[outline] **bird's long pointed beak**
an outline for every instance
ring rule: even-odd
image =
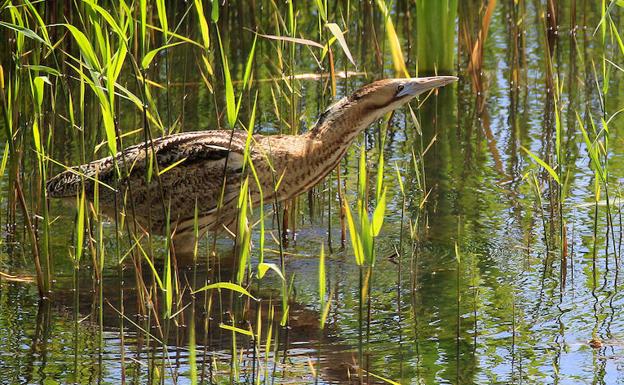
[[[415,96],[419,94],[434,88],[441,87],[458,80],[458,78],[454,76],[434,76],[430,77],[425,77],[405,79],[404,87],[397,95],[397,97],[409,96]]]

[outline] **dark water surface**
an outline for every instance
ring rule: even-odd
[[[407,107],[396,112],[387,128],[384,152],[389,205],[385,224],[376,243],[378,253],[372,276],[370,324],[358,325],[360,274],[348,241],[342,250],[336,174],[300,198],[295,229],[285,248],[287,280],[293,279],[288,328],[281,328],[281,281],[273,271],[248,289],[262,301],[248,305],[225,291],[212,297],[210,320],[206,319],[203,293],[192,302],[187,288],[176,307],[180,312],[174,320],[155,319],[137,294],[137,276],[154,283],[147,266],[138,274],[129,257],[119,268],[115,255],[115,224],[104,224],[106,256],[102,286],[93,280],[92,259],[88,251],[75,278],[70,256],[74,246],[75,210],[62,202],[50,202],[55,283],[52,298],[40,302],[34,282],[13,282],[0,277],[0,384],[130,383],[191,383],[189,339],[193,322],[200,378],[217,383],[230,383],[233,372],[241,383],[313,383],[317,367],[319,383],[357,383],[358,341],[363,338],[366,371],[403,384],[463,384],[508,383],[624,384],[624,299],[622,292],[620,189],[624,176],[624,113],[609,121],[610,210],[614,219],[614,234],[609,234],[604,192],[595,212],[595,178],[575,113],[587,124],[590,112],[601,129],[600,118],[610,119],[624,104],[624,72],[609,64],[608,91],[603,94],[603,55],[622,68],[624,60],[612,39],[604,47],[595,29],[601,18],[599,2],[569,1],[558,5],[560,18],[557,33],[547,33],[546,6],[538,1],[498,1],[483,50],[482,69],[475,74],[468,70],[471,45],[466,44],[468,34],[474,40],[480,29],[479,4],[473,1],[459,5],[456,67],[449,73],[458,74],[461,80],[412,105],[420,125],[416,129]],[[332,99],[328,78],[307,78],[292,81],[299,95],[292,98],[286,85],[292,67],[295,74],[322,74],[308,46],[296,45],[293,63],[284,48],[283,79],[274,40],[258,38],[253,86],[242,102],[241,120],[246,123],[256,89],[259,97],[255,131],[266,134],[289,132],[291,101],[299,131],[306,131]],[[218,76],[212,96],[197,70],[201,60],[195,48],[183,45],[157,57],[147,76],[170,89],[151,88],[164,125],[187,131],[225,127],[223,92]],[[356,72],[346,79],[337,78],[337,99],[376,79],[394,76],[383,20],[375,4],[352,4],[347,16],[345,2],[331,11],[349,21],[346,39],[358,68],[348,63],[337,43],[333,47],[337,69]],[[275,34],[272,5],[264,1],[244,9],[244,5],[223,7],[219,25],[235,79],[241,79],[256,25],[262,33]],[[522,146],[545,159],[553,159],[556,129],[552,87],[556,75],[561,85],[562,152],[569,185],[566,200],[561,203],[566,232],[566,252],[562,260],[556,183],[527,155]],[[180,267],[179,283],[199,288],[207,277],[227,281],[232,275],[232,241],[218,239],[217,257],[206,267],[209,244],[203,246],[198,267]],[[349,151],[339,170],[349,203],[356,200],[359,146],[366,145],[371,178],[375,181],[381,124],[370,127]],[[8,232],[2,203],[3,246],[0,270],[28,278],[34,274],[23,226]],[[416,73],[413,3],[397,1],[392,13],[410,72]],[[80,163],[78,136],[67,122],[56,116],[52,157],[65,165]],[[318,264],[321,243],[326,246],[327,289],[332,301],[324,331],[319,329]],[[85,126],[87,149],[104,140],[96,100],[87,96]],[[298,32],[304,37],[319,41],[316,7],[297,3]],[[258,311],[262,322],[261,348],[256,356],[251,338],[218,327],[235,316],[238,328],[257,327]],[[119,123],[124,133],[142,127],[142,116],[130,102],[119,101]],[[274,218],[267,218],[267,249],[278,250],[278,229]],[[194,23],[183,21],[177,33],[199,39]],[[395,167],[400,169],[407,194],[404,216]],[[169,9],[170,22],[182,20],[188,3]],[[256,269],[260,233],[257,226],[253,229],[254,255],[252,270]],[[269,322],[277,349],[264,352]],[[129,65],[119,82],[136,89]],[[157,239],[157,270],[162,271],[163,248]],[[279,253],[265,251],[266,261],[280,265]],[[164,300],[155,283],[149,291],[156,302]],[[28,155],[24,169],[28,181],[34,156]],[[124,144],[141,142],[141,134],[128,136]],[[616,7],[614,20],[622,27],[622,11]],[[541,201],[532,185],[533,174],[539,184]],[[413,157],[425,152],[416,172]],[[0,55],[5,69],[12,59],[5,53]],[[376,384],[382,380],[369,374],[364,380]],[[279,3],[279,12],[286,19],[287,7]],[[2,179],[3,203],[9,193]],[[65,32],[51,27],[57,40]],[[382,56],[376,56],[375,33]],[[214,70],[221,71],[216,52]],[[270,323],[270,309],[277,311]]]

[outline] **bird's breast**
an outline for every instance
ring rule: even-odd
[[[268,198],[276,198],[282,200],[289,199],[307,191],[322,180],[338,163],[344,154],[346,148],[340,147],[325,146],[319,141],[298,139],[285,141],[278,143],[273,142],[270,146],[263,146],[266,153],[265,161],[260,162],[261,166],[257,170],[262,169],[258,174],[263,174],[263,195],[266,203]]]

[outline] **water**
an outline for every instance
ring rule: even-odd
[[[473,78],[468,70],[469,56],[463,28],[474,38],[481,27],[472,10],[459,6],[459,83],[432,94],[416,112],[421,128],[414,128],[408,107],[396,112],[388,129],[384,148],[389,209],[377,246],[377,261],[372,274],[370,324],[359,325],[360,272],[349,246],[341,250],[336,174],[300,200],[295,233],[286,245],[286,274],[292,282],[288,328],[281,328],[281,280],[272,272],[248,289],[263,301],[255,305],[224,293],[212,296],[210,319],[206,324],[204,295],[199,293],[193,303],[187,289],[180,296],[176,320],[156,319],[138,293],[137,283],[144,279],[158,307],[164,300],[146,265],[139,274],[128,258],[120,269],[115,259],[115,224],[104,224],[107,259],[101,286],[94,281],[90,253],[84,257],[76,280],[69,255],[74,235],[74,211],[61,202],[50,202],[55,285],[51,299],[39,301],[25,235],[18,226],[16,241],[5,231],[0,264],[2,270],[25,277],[27,282],[0,280],[0,383],[170,383],[191,384],[189,337],[194,329],[199,377],[218,383],[230,383],[234,371],[239,382],[312,383],[319,369],[318,383],[357,383],[359,339],[362,334],[367,382],[378,383],[381,377],[402,383],[431,384],[511,383],[610,384],[624,383],[624,324],[622,313],[619,200],[611,201],[616,234],[607,234],[606,206],[598,206],[596,248],[594,244],[594,176],[576,118],[576,111],[585,119],[590,110],[598,122],[604,108],[607,120],[624,105],[623,72],[611,67],[607,94],[598,93],[595,75],[602,86],[602,54],[621,67],[622,56],[611,43],[605,51],[593,30],[601,19],[598,4],[578,5],[576,34],[571,31],[573,5],[562,3],[553,66],[562,86],[562,145],[569,188],[563,207],[568,248],[563,262],[558,241],[556,187],[545,171],[537,167],[521,146],[544,158],[555,150],[555,121],[552,89],[548,88],[548,51],[543,4],[524,3],[519,12],[506,2],[496,6],[484,48],[482,74]],[[187,46],[177,47],[167,61],[160,54],[147,77],[164,86],[169,75],[169,94],[155,86],[152,90],[163,123],[186,130],[210,129],[225,125],[214,117],[225,112],[221,85],[215,84],[216,97],[209,93],[198,72],[198,50]],[[256,89],[259,103],[256,131],[267,134],[290,131],[290,94],[279,72],[275,41],[259,38],[253,90],[242,102],[241,119],[245,123]],[[337,98],[377,78],[394,76],[380,16],[369,20],[368,9],[352,6],[347,41],[361,74],[337,81]],[[243,28],[274,32],[271,6],[262,2],[250,15],[235,5],[222,9],[221,28],[235,78],[240,79],[254,35]],[[312,126],[319,112],[332,101],[327,80],[311,78],[294,82],[301,96],[293,98],[300,132]],[[372,182],[375,178],[381,125],[375,125],[350,149],[340,168],[348,202],[355,202],[360,144],[367,147]],[[180,283],[202,285],[204,277],[230,279],[233,264],[231,240],[218,239],[218,256],[206,270],[204,250],[196,272],[192,266],[180,267]],[[624,170],[623,114],[610,120],[609,163],[611,199],[618,197]],[[52,158],[67,164],[79,163],[79,138],[56,113]],[[328,292],[331,304],[324,330],[319,329],[318,258],[321,244],[326,244]],[[96,99],[86,97],[85,146],[91,148],[102,140]],[[236,335],[236,359],[232,359],[233,333],[218,326],[235,318],[235,327],[256,329],[259,308],[262,322],[261,350],[255,355],[252,340],[241,334]],[[406,13],[396,11],[395,21],[411,72],[415,67],[411,22]],[[316,8],[297,4],[299,33],[318,41]],[[119,124],[125,133],[142,126],[141,115],[131,103],[121,100]],[[294,72],[300,74],[320,72],[307,46],[296,46]],[[267,249],[277,250],[279,236],[274,218],[267,219]],[[400,169],[407,192],[404,216],[394,164]],[[120,82],[132,90],[136,88],[130,67],[124,68]],[[380,38],[384,64],[377,63],[372,26]],[[353,70],[334,43],[337,69]],[[529,170],[535,170],[541,190],[541,207],[531,183]],[[182,22],[179,33],[200,38],[193,23]],[[168,10],[171,20],[181,20],[186,9],[181,4]],[[415,171],[411,156],[425,151],[421,174]],[[264,350],[269,323],[273,324],[274,350]],[[156,240],[157,269],[162,272],[162,240]],[[3,221],[7,208],[8,186],[3,178]],[[266,251],[266,261],[280,265],[279,254]],[[34,155],[25,156],[25,170],[32,170]],[[124,143],[141,141],[141,133],[124,138]],[[284,74],[289,75],[288,50],[284,50]],[[9,68],[10,56],[1,56],[3,68]],[[252,242],[259,245],[259,230],[255,228]],[[420,229],[411,238],[410,223]],[[522,19],[515,36],[515,18]],[[278,313],[268,319],[271,305]],[[327,251],[329,230],[332,252]],[[215,71],[221,71],[215,54]],[[251,265],[257,265],[257,249]]]

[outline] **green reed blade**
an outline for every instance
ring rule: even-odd
[[[5,144],[1,163],[0,164],[0,180],[3,178],[8,160],[9,156],[9,146],[8,142],[5,142]]]
[[[203,44],[188,37],[182,35],[173,31],[168,31],[169,39],[175,38],[175,39],[186,42],[199,48],[202,49],[204,48]],[[157,26],[148,23],[148,24],[145,26],[151,30],[157,31],[163,33],[163,29]]]
[[[376,198],[374,198],[378,201],[380,200],[383,189],[384,167],[384,161],[383,148],[384,144],[382,140],[382,143],[378,160],[377,171],[376,186],[376,191],[375,189]]]
[[[213,23],[217,23],[219,19],[219,0],[212,0],[211,17],[211,19]]]
[[[323,0],[315,0],[315,2],[319,12],[319,14],[323,22],[327,22],[327,9],[326,4],[324,4]]]
[[[115,86],[119,75],[123,66],[127,52],[126,44],[120,44],[119,48],[111,58],[110,51],[107,52],[106,57],[109,64],[106,71],[107,75],[106,81],[108,94],[108,101],[114,116],[115,96]],[[108,44],[108,37],[107,42]]]
[[[386,207],[386,193],[388,189],[384,188],[380,198],[378,201],[374,211],[371,224],[372,228],[372,233],[373,237],[377,237],[381,230],[384,220],[385,213]]]
[[[153,275],[161,291],[165,291],[165,287],[156,268],[151,259],[142,246],[141,247],[140,239],[137,239],[133,233],[134,243],[140,252],[144,259],[148,264]]]
[[[126,40],[126,35],[124,31],[116,21],[114,17],[105,9],[100,6],[92,0],[83,0],[83,2],[93,9],[96,13],[100,15],[104,20],[112,29],[116,33],[120,39]]]
[[[368,212],[364,211],[360,218],[360,236],[362,247],[364,254],[366,262],[371,265],[374,264],[374,251],[373,249],[374,245],[372,228],[370,218],[369,220]]]
[[[402,195],[405,196],[405,191],[403,183],[403,179],[401,174],[399,166],[397,162],[395,162],[395,168],[397,177],[397,181],[399,185],[400,190]]]
[[[377,4],[383,16],[386,30],[386,35],[388,39],[394,67],[395,71],[399,76],[410,77],[405,62],[399,38],[396,32],[390,13],[386,4],[385,0],[377,0]]]
[[[127,48],[125,44],[120,44],[119,48],[111,59],[111,63],[109,67],[111,71],[108,71],[108,77],[107,81],[110,83],[109,90],[109,94],[115,94],[114,89],[118,78],[120,74],[127,55]]]
[[[532,158],[532,159],[546,170],[555,181],[559,184],[561,184],[559,177],[556,171],[549,165],[538,156],[523,146],[520,147]]]
[[[619,32],[613,20],[611,19],[610,18],[610,23],[612,34],[615,38],[618,44],[619,49],[621,54],[624,55],[624,44],[621,37]]]
[[[117,138],[115,129],[114,116],[110,106],[108,102],[104,103],[100,99],[100,105],[107,141],[107,143],[110,155],[115,156],[117,153]]]
[[[43,44],[52,50],[52,45],[46,41],[46,40],[30,29],[22,26],[6,22],[0,21],[0,26],[10,29],[18,33],[18,36],[25,37],[39,42]]]
[[[77,268],[79,264],[83,253],[85,226],[84,227],[85,219],[86,204],[85,193],[84,188],[83,188],[80,195],[77,198],[77,207],[78,209],[76,225],[76,245],[75,258],[74,263]]]
[[[366,201],[366,190],[368,175],[367,176],[366,159],[366,153],[365,144],[363,144],[360,150],[360,154],[358,170],[358,207],[361,215],[363,206],[361,202]]]
[[[248,57],[245,68],[242,86],[242,89],[245,89],[248,85],[249,80],[251,76],[252,70],[252,65],[255,58],[255,55],[257,39],[258,35],[256,34],[253,41],[252,46],[248,55]]]
[[[257,107],[258,96],[258,92],[256,92],[247,128],[247,136],[245,146],[243,168],[248,164],[256,183],[256,187],[258,191],[260,204],[259,206],[260,214],[260,220],[259,255],[259,262],[261,265],[264,261],[265,229],[264,204],[264,195],[262,185],[251,158],[249,155],[250,151],[251,142],[253,138],[253,132],[255,124],[255,119]],[[262,276],[258,277],[262,279]]]
[[[326,26],[338,41],[346,56],[351,63],[356,66],[355,62],[350,51],[346,41],[343,33],[339,26],[335,23],[327,23]]]
[[[193,260],[195,264],[197,262],[198,248],[200,238],[199,233],[199,205],[198,198],[196,197],[194,206],[193,225],[194,244],[193,247]],[[193,283],[195,282],[195,276],[196,270],[194,270],[194,274]]]
[[[140,25],[140,32],[139,36],[140,48],[140,55],[142,56],[146,53],[147,49],[146,41],[150,40],[145,38],[148,37],[147,32],[147,0],[139,0]]]
[[[347,220],[352,246],[357,265],[359,266],[363,265],[364,259],[364,253],[362,248],[362,244],[352,215],[349,203],[344,195],[342,199],[344,203],[345,213]]]
[[[286,0],[286,1],[288,5],[288,18],[289,26],[288,31],[289,35],[294,37],[296,33],[296,25],[294,8],[293,1],[291,0]]]
[[[167,16],[165,2],[164,0],[156,0],[156,5],[158,17],[159,22],[161,26],[164,39],[164,41],[168,41],[168,32],[169,32]]]
[[[27,64],[20,66],[23,68],[40,73],[38,72],[43,72],[53,76],[61,76],[61,75],[60,71],[50,67],[42,65],[34,65]],[[1,71],[0,74],[1,76]]]
[[[164,279],[164,288],[163,290],[165,298],[165,306],[164,315],[166,319],[171,317],[173,305],[173,296],[172,257],[171,253],[172,245],[171,218],[171,200],[169,200],[166,208],[165,217],[166,235],[167,233],[166,242],[166,248],[163,277]]]
[[[290,282],[287,287],[285,282],[282,283],[281,293],[282,305],[282,316],[279,324],[283,327],[287,325],[288,321],[290,308],[290,304],[289,299],[292,292],[293,287],[294,283],[294,273],[290,278]]]
[[[258,279],[262,279],[268,270],[273,270],[281,279],[285,281],[285,278],[279,267],[274,263],[266,263],[262,262],[257,265],[258,271]]]
[[[243,172],[248,164],[253,167],[252,161],[250,157],[250,153],[251,143],[253,138],[253,134],[255,123],[256,112],[257,108],[258,92],[256,93],[249,120],[247,127],[247,133],[244,152]],[[261,188],[260,183],[258,183],[258,187]]]
[[[319,299],[320,309],[323,310],[326,296],[326,280],[325,263],[325,259],[324,246],[322,243],[319,258],[319,271],[318,275],[319,283]],[[321,320],[320,324],[321,330],[324,326],[324,320]]]
[[[173,169],[182,163],[186,161],[187,157],[185,157],[175,162],[163,169],[158,171],[158,176],[160,176]],[[150,161],[153,157],[154,156],[150,156]]]
[[[248,208],[248,186],[249,178],[247,177],[241,186],[238,203],[238,220],[237,245],[239,248],[239,264],[237,272],[237,284],[241,285],[245,276],[247,269],[248,260],[250,248],[250,230],[248,226],[247,210]]]
[[[197,361],[196,356],[197,356],[196,351],[195,324],[194,311],[193,311],[190,319],[189,326],[189,340],[188,344],[189,348],[189,357],[190,377],[191,385],[196,385],[198,382]]]
[[[245,68],[243,80],[241,90],[236,106],[236,110],[235,115],[238,116],[239,114],[241,104],[244,93],[243,90],[247,87],[250,77],[251,77],[252,67],[255,55],[255,50],[257,38],[257,35],[255,35],[253,43],[250,52],[249,52]],[[253,126],[251,126],[252,132],[253,130]],[[254,113],[254,120],[255,118],[255,110]]]
[[[37,10],[33,5],[31,1],[27,0],[23,0],[28,9],[30,14],[34,16],[40,29],[42,37],[48,47],[52,48],[52,44],[50,40],[49,35],[47,31],[47,27],[43,19]]]
[[[219,30],[217,29],[217,35],[218,39],[223,71],[225,89],[226,103],[226,110],[227,120],[229,128],[234,128],[237,118],[236,102],[235,101],[233,86],[227,58],[224,49]]]
[[[587,150],[590,158],[591,163],[593,164],[595,173],[600,179],[603,183],[606,179],[606,176],[600,159],[599,148],[595,144],[590,138],[578,112],[576,112],[577,121],[578,121]],[[590,119],[593,127],[593,119],[590,114]]]
[[[199,292],[211,290],[220,290],[222,289],[237,292],[248,297],[254,301],[258,301],[258,299],[251,295],[246,289],[239,285],[234,283],[228,282],[217,282],[219,283],[210,284],[196,290],[192,290],[192,294],[195,294]]]
[[[84,34],[74,26],[70,24],[61,24],[69,30],[78,45],[81,52],[86,61],[87,64],[92,70],[101,71],[101,67],[96,54],[90,42]],[[101,43],[99,44],[102,46],[105,44]]]
[[[149,51],[143,58],[141,62],[141,68],[144,69],[148,69],[155,56],[161,51],[182,44],[186,42],[182,41],[179,41],[181,42],[170,43],[172,44],[167,44]]]
[[[195,10],[196,8],[198,18],[203,45],[204,49],[208,50],[210,46],[210,35],[208,23],[205,17],[203,7],[202,0],[194,0]]]
[[[254,335],[253,331],[244,329],[229,325],[221,323],[219,327],[225,330],[228,330],[251,337],[255,336]],[[231,359],[235,359],[234,357]]]

